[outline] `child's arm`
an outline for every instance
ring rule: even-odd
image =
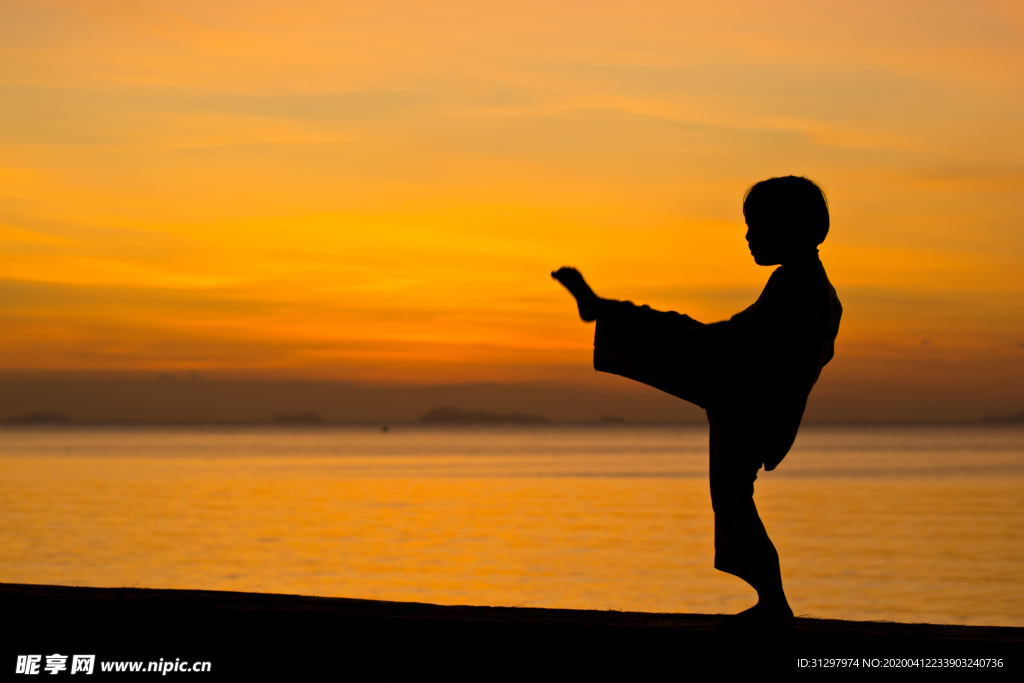
[[[692,337],[692,333],[706,326],[688,316],[673,312],[664,312],[622,301],[599,298],[575,268],[564,267],[551,274],[576,298],[580,317],[585,321],[598,321],[595,337],[594,365],[597,370],[623,376],[655,387],[700,405],[704,403],[704,383],[706,360],[700,352],[695,359],[687,347],[701,346],[700,340]]]
[[[700,352],[702,332],[709,327],[683,314],[653,310],[647,306],[637,306],[627,301],[607,301],[598,320],[594,343],[594,366],[596,370],[626,377],[657,388],[705,408],[705,380],[707,373],[707,358]]]

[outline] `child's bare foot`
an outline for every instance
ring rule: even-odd
[[[732,633],[783,631],[792,627],[794,619],[794,615],[788,604],[784,601],[780,603],[759,601],[756,605],[720,622],[717,627],[718,631]]]
[[[589,322],[596,320],[601,300],[587,284],[580,273],[575,268],[563,267],[555,271],[550,275],[562,284],[576,298],[579,314],[582,320]]]

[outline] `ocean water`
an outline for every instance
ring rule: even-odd
[[[674,612],[731,613],[753,605],[755,593],[740,580],[713,570],[713,522],[707,483],[707,427],[660,426],[448,428],[397,425],[385,433],[378,427],[264,427],[0,428],[0,581],[47,584],[240,590],[457,604],[506,605]],[[806,425],[781,467],[758,478],[755,500],[780,554],[787,593],[797,614],[830,618],[1024,626],[1024,429],[1011,427],[833,427]]]

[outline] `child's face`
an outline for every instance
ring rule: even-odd
[[[767,266],[781,264],[783,247],[771,232],[755,224],[748,223],[745,237],[755,261],[758,265]]]

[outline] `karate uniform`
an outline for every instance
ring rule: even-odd
[[[811,390],[825,364],[832,358],[842,307],[816,253],[774,270],[756,303],[726,321],[704,324],[676,312],[661,312],[626,301],[602,301],[596,322],[594,369],[635,379],[705,408],[710,428],[710,483],[715,520],[715,568],[739,576],[756,587],[773,561],[777,572],[778,556],[759,518],[752,498],[757,469],[774,470],[792,446]]]

